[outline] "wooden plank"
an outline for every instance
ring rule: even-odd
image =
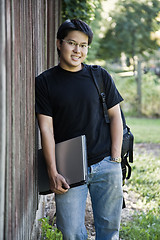
[[[5,194],[5,151],[6,131],[5,133],[6,125],[6,104],[5,106],[6,100],[6,68],[5,64],[6,56],[6,43],[5,34],[6,36],[5,27],[5,1],[3,0],[0,3],[0,41],[1,45],[0,50],[0,96],[0,117],[1,115],[0,122],[0,197],[0,224],[0,239],[3,239],[4,235],[4,214]]]
[[[11,180],[11,164],[12,154],[11,150],[12,144],[12,124],[11,111],[12,113],[10,101],[11,102],[11,51],[11,3],[10,1],[6,1],[5,10],[5,15],[6,35],[6,50],[7,48],[6,55],[6,98],[8,99],[6,103],[6,125],[7,123],[6,130],[6,177],[5,175],[6,186],[5,191],[6,189],[5,196],[5,221],[4,238],[7,239],[11,239],[11,234],[12,230],[11,223],[11,201],[10,201],[12,193]]]
[[[56,48],[54,39],[58,24],[58,17],[57,12],[60,9],[58,0],[34,0],[2,0],[0,3],[0,21],[0,36],[0,40],[2,39],[2,46],[0,50],[0,59],[2,63],[0,67],[0,75],[3,79],[0,95],[0,114],[4,116],[0,121],[0,156],[2,160],[0,163],[0,171],[4,170],[4,163],[6,168],[0,176],[0,194],[2,193],[0,200],[0,218],[5,220],[4,224],[0,220],[0,239],[15,240],[29,240],[31,235],[32,228],[38,204],[37,179],[37,172],[36,168],[37,164],[36,155],[36,151],[38,143],[36,132],[34,102],[35,95],[34,91],[35,87],[34,82],[35,76],[47,68],[47,66],[53,66],[55,63]],[[4,195],[4,183],[6,187]],[[6,98],[8,103],[4,104]]]

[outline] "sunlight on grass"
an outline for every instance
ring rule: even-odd
[[[127,124],[131,129],[132,132],[135,138],[135,142],[138,143],[160,143],[160,119],[156,119],[138,118],[132,118],[128,117],[127,119],[126,117]]]

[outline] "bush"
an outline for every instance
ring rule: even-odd
[[[159,117],[160,115],[160,79],[155,75],[151,73],[147,73],[142,76],[142,115],[149,117]],[[118,89],[124,99],[124,102],[122,102],[122,108],[126,115],[131,116],[138,116],[137,107],[137,88],[136,81],[134,76],[130,77],[121,77],[117,74],[113,73],[112,75]]]
[[[147,116],[157,117],[160,116],[160,80],[157,76],[150,73],[143,75],[142,88],[142,113]]]
[[[113,78],[120,93],[124,99],[124,100],[121,104],[122,108],[125,113],[126,116],[137,116],[137,100],[136,87],[136,83],[135,78],[134,76],[130,77],[121,77],[117,74],[112,74]]]
[[[45,217],[47,218],[42,218],[38,220],[41,222],[41,232],[42,230],[41,236],[41,240],[62,240],[63,238],[63,236],[61,232],[55,227],[53,227],[54,222],[54,220],[52,225],[49,224],[49,217]]]

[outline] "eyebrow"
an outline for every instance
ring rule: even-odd
[[[67,41],[72,41],[76,43],[78,43],[76,41],[72,39],[68,39]],[[79,44],[89,44],[86,42],[82,42]]]

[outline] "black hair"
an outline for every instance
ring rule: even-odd
[[[71,20],[69,19],[67,20],[61,24],[58,30],[57,35],[57,39],[61,40],[65,38],[68,34],[71,31],[75,30],[80,31],[84,33],[88,36],[88,45],[90,45],[92,41],[93,37],[93,33],[91,29],[88,25],[88,24],[83,21],[79,19],[73,19]],[[58,53],[59,57],[60,56],[60,52],[59,49],[57,49]]]

